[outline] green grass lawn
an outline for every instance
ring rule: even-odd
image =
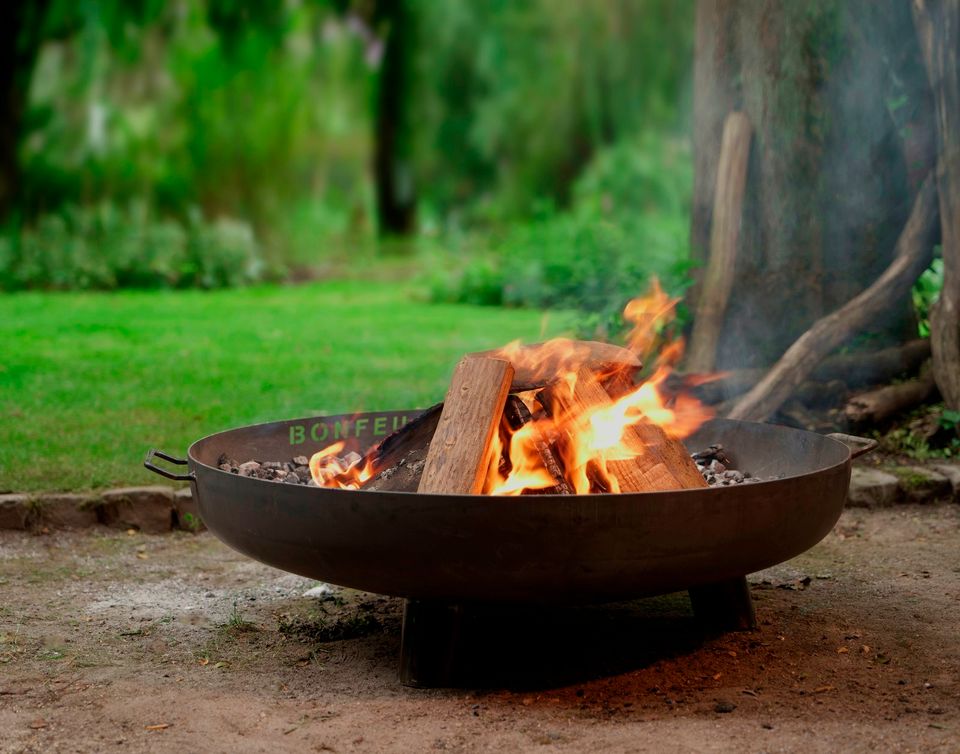
[[[533,311],[418,303],[404,284],[337,282],[291,287],[270,287],[216,292],[182,291],[57,294],[27,293],[0,296],[0,491],[78,490],[161,481],[140,466],[146,450],[153,445],[182,456],[190,442],[206,434],[244,424],[329,413],[426,406],[441,399],[454,364],[463,352],[493,347],[515,338],[537,340],[544,332],[544,315]],[[553,335],[566,323],[554,316],[545,327]]]

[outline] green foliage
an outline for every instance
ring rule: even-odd
[[[936,257],[929,268],[922,273],[912,289],[912,298],[918,321],[918,332],[921,337],[930,337],[930,309],[938,297],[943,286],[944,276],[943,261],[940,256],[938,247],[936,253]]]
[[[683,111],[692,54],[693,3],[670,0],[609,0],[587,3],[555,2],[551,0],[485,0],[467,3],[422,1],[415,3],[423,37],[430,40],[420,53],[420,94],[427,117],[420,121],[421,168],[431,203],[443,211],[472,199],[476,205],[467,209],[482,217],[523,217],[544,198],[566,203],[579,172],[599,148],[645,130],[676,126]]]
[[[324,3],[247,3],[228,0],[192,0],[178,5],[144,1],[128,8],[121,3],[53,4],[48,25],[57,32],[41,49],[33,77],[21,150],[22,175],[21,204],[28,222],[71,205],[137,198],[163,213],[185,218],[196,207],[207,217],[237,217],[254,229],[264,256],[272,262],[314,263],[329,255],[328,250],[370,240],[367,99],[374,72],[365,65],[359,41]]]
[[[944,410],[940,417],[939,422],[940,425],[943,429],[955,431],[960,431],[960,411],[956,410]]]
[[[881,442],[881,449],[888,453],[904,455],[919,460],[960,456],[960,411],[946,409],[943,403],[921,406],[905,416],[904,422],[882,433],[877,431],[874,436]]]
[[[441,234],[490,235],[491,259],[466,265],[460,300],[533,305],[546,301],[596,310],[618,287],[598,277],[620,275],[628,287],[637,273],[630,258],[664,276],[683,257],[689,158],[664,162],[655,150],[669,144],[648,135],[673,132],[683,125],[692,51],[693,3],[668,0],[606,0],[594,3],[558,3],[546,0],[405,1],[403,13],[380,14],[368,3],[341,1],[256,3],[234,0],[135,1],[105,0],[80,4],[54,0],[37,28],[37,54],[20,142],[22,238],[0,244],[5,287],[91,287],[230,284],[243,234],[218,219],[213,241],[200,218],[238,218],[252,230],[262,257],[272,266],[312,271],[375,246],[372,176],[377,83],[383,74],[382,49],[392,24],[410,24],[403,37],[416,42],[403,52],[412,81],[400,119],[414,131],[395,130],[408,146],[421,226]],[[132,203],[144,204],[152,219],[132,252],[112,248],[71,218],[77,208]],[[206,262],[195,255],[199,247],[220,249],[224,258]],[[636,160],[678,172],[661,178]],[[28,260],[12,275],[12,256]],[[515,251],[516,269],[502,266]],[[62,244],[55,256],[48,240]],[[118,262],[129,256],[149,262]],[[145,250],[162,242],[171,248]]]
[[[606,336],[619,328],[619,313],[627,300],[643,292],[653,276],[658,276],[669,290],[680,293],[687,284],[688,204],[692,183],[692,167],[687,145],[649,136],[616,145],[599,153],[574,186],[575,203],[570,211],[559,213],[546,209],[537,220],[511,227],[488,253],[475,256],[445,277],[435,276],[432,288],[434,299],[527,307],[577,309],[586,313],[581,329]]]
[[[192,212],[186,225],[171,219],[156,219],[141,202],[124,210],[112,204],[104,203],[91,208],[65,207],[62,213],[41,216],[34,227],[0,238],[0,289],[12,290],[26,288],[57,289],[111,289],[121,287],[151,288],[158,287],[227,287],[247,284],[263,278],[264,265],[251,230],[246,224],[228,218],[206,224],[197,212]]]

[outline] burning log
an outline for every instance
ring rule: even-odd
[[[543,434],[523,400],[514,394],[508,397],[504,414],[504,420],[512,436],[523,427],[529,427],[530,432],[534,433],[534,443],[540,463],[554,481],[554,486],[536,490],[533,494],[572,494],[572,490],[564,477],[563,469],[553,450],[552,444]]]
[[[548,342],[523,345],[515,343],[490,351],[478,352],[476,356],[486,356],[510,361],[515,370],[510,392],[517,393],[544,388],[558,379],[560,375],[583,366],[588,367],[595,373],[606,376],[621,375],[633,376],[643,365],[634,351],[611,344],[594,341],[576,341],[563,338],[558,338]]]
[[[582,474],[581,486],[586,488],[596,486],[598,473],[603,486],[610,488],[613,477],[620,492],[630,492],[668,490],[708,486],[681,442],[668,437],[663,429],[648,421],[641,420],[623,427],[622,436],[627,449],[636,455],[629,459],[613,458],[606,461],[606,481],[600,471],[578,463],[578,448],[567,447],[565,459],[569,472]],[[598,411],[613,408],[614,402],[592,372],[585,368],[580,368],[573,386],[563,381],[538,393],[537,400],[561,427],[568,417],[582,417],[586,422]],[[608,445],[620,444],[619,432],[617,438],[607,438]]]
[[[461,360],[455,370],[426,459],[418,491],[427,492],[462,494],[481,494],[485,479],[492,446],[515,372],[508,361],[482,356],[468,356]]]

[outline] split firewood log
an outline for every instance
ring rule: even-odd
[[[660,427],[650,422],[641,421],[625,428],[623,437],[627,447],[638,455],[626,460],[608,460],[607,465],[608,472],[617,478],[621,492],[664,491],[708,486],[681,441],[668,437]],[[589,369],[580,368],[572,391],[565,381],[549,387],[537,394],[537,399],[561,427],[564,417],[580,414],[593,408],[610,406],[614,402]],[[589,468],[582,471],[589,475]]]
[[[510,391],[516,393],[543,388],[557,380],[560,375],[585,367],[599,375],[626,374],[632,376],[641,369],[642,363],[638,356],[628,349],[611,344],[594,341],[584,341],[559,338],[544,343],[524,344],[512,344],[495,350],[480,352],[475,355],[504,359],[511,363],[515,371]]]
[[[428,451],[418,491],[424,493],[480,494],[487,474],[493,440],[501,419],[515,370],[507,360],[474,355],[464,358],[457,365],[441,411],[439,421]]]

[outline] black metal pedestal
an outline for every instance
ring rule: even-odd
[[[460,655],[465,610],[462,605],[454,603],[408,599],[405,603],[402,628],[399,679],[403,685],[425,688],[447,687],[456,686],[459,676],[458,660]]]
[[[756,627],[756,618],[753,603],[745,576],[730,580],[688,589],[694,615],[701,624],[709,630],[720,633],[730,631],[750,630]]]

